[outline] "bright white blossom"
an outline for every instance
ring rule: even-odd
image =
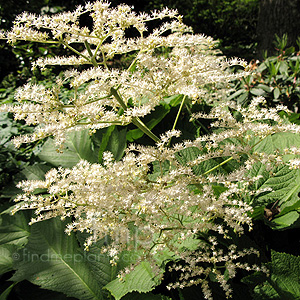
[[[54,86],[47,88],[29,83],[18,90],[16,97],[18,104],[1,106],[0,110],[14,113],[16,119],[24,119],[28,125],[37,125],[34,133],[16,138],[15,145],[34,141],[49,136],[54,136],[57,145],[61,145],[68,131],[86,129],[95,130],[113,125],[126,125],[150,113],[168,96],[182,94],[196,101],[210,100],[214,98],[222,98],[226,92],[229,81],[245,76],[245,72],[233,73],[228,70],[233,65],[248,66],[244,61],[237,59],[228,60],[222,56],[216,56],[215,43],[210,37],[192,34],[190,28],[183,24],[176,11],[167,9],[146,14],[136,14],[128,5],[120,5],[116,8],[110,8],[109,2],[99,1],[78,7],[75,11],[62,13],[52,16],[24,13],[16,18],[13,28],[1,36],[12,43],[21,40],[58,44],[70,49],[75,53],[69,56],[40,58],[33,62],[33,68],[38,67],[44,68],[49,65],[86,65],[90,67],[81,72],[75,71],[66,71],[63,79],[59,79]],[[116,54],[125,54],[135,53],[126,70],[114,68],[113,59]],[[79,17],[88,12],[93,20],[93,28],[80,27]],[[166,18],[172,19],[152,31],[147,33],[147,22]],[[74,92],[68,99],[62,99],[60,92],[65,83],[69,83]],[[128,39],[125,34],[126,28],[136,28],[139,36]],[[84,43],[86,49],[82,51],[75,50],[78,43]],[[213,93],[207,93],[206,85],[217,87]],[[165,50],[165,55],[155,55],[155,50]]]

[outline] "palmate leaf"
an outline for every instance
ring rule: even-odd
[[[0,217],[1,222],[0,231],[0,245],[10,244],[20,247],[24,246],[27,242],[28,238],[30,234],[30,229],[28,223],[31,216],[31,212],[25,211],[19,212],[13,216],[8,214],[9,209],[6,213],[2,213]]]
[[[154,275],[148,262],[141,262],[135,269],[125,276],[123,281],[116,279],[105,286],[106,289],[109,290],[116,300],[120,300],[125,295],[134,291],[138,291],[140,293],[145,293],[149,292],[154,289],[157,284],[156,279],[155,281]],[[143,299],[145,298],[140,298]]]
[[[266,276],[265,274],[257,272],[242,279],[242,281],[249,286],[252,292],[252,296],[254,300],[282,300],[280,299],[289,300],[295,300],[300,299],[300,258],[286,253],[280,253],[272,250],[271,255],[271,262],[269,266],[270,272],[270,276]]]
[[[13,260],[16,249],[17,250],[16,246],[11,244],[6,244],[8,245],[4,245],[0,246],[0,275],[13,270]]]
[[[30,233],[30,230],[28,224],[30,217],[30,212],[21,212],[13,216],[11,216],[8,214],[10,210],[9,209],[1,213],[0,219],[1,223],[0,230],[0,275],[13,270],[13,261],[18,258],[17,250],[22,247],[26,244]]]
[[[103,156],[103,152],[108,151],[110,151],[113,155],[115,160],[118,161],[123,157],[124,151],[127,145],[126,135],[127,133],[127,127],[119,129],[119,127],[114,125],[107,128],[99,130],[93,135],[93,140],[95,144],[96,151],[98,152],[98,159],[101,164],[102,162]]]
[[[271,256],[272,261],[271,278],[271,283],[274,288],[279,294],[283,299],[289,300],[296,299],[300,299],[300,258],[286,253],[281,253],[272,251]]]
[[[68,296],[77,298],[81,300],[95,300],[103,299],[103,293],[101,289],[104,283],[110,280],[110,274],[106,274],[106,267],[105,260],[101,268],[104,275],[104,282],[98,282],[89,267],[88,257],[84,256],[79,246],[75,235],[68,236],[64,233],[65,223],[58,219],[52,219],[32,225],[31,234],[28,240],[27,246],[19,251],[20,259],[13,264],[16,271],[11,280],[16,281],[27,280],[43,288],[64,293]]]
[[[67,168],[73,167],[75,165],[81,160],[86,160],[93,163],[98,161],[98,157],[94,150],[94,146],[90,135],[89,134],[88,130],[81,130],[83,131],[73,132],[68,135],[67,139],[63,153],[59,153],[56,151],[58,147],[56,146],[53,139],[48,139],[43,146],[38,156],[42,160],[48,162],[55,166],[61,166]]]
[[[259,195],[253,200],[254,214],[260,218],[262,218],[261,206],[266,206],[278,201],[276,205],[280,207],[281,212],[268,224],[275,229],[284,229],[296,225],[296,221],[299,220],[299,213],[297,212],[300,207],[300,199],[298,195],[300,191],[300,170],[295,170],[291,169],[287,166],[274,167],[271,171],[266,170],[265,164],[257,163],[250,172],[250,176],[263,176],[255,184],[255,190],[260,189],[271,188],[272,192],[263,193]],[[276,150],[282,150],[293,146],[300,147],[300,139],[299,135],[288,133],[278,133],[266,138],[256,146],[254,150],[258,152],[264,152],[270,154],[275,153]],[[286,161],[295,157],[291,155],[283,156]]]

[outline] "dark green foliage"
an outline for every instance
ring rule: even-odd
[[[220,48],[226,56],[234,56],[243,57],[251,60],[255,54],[256,40],[256,27],[258,12],[259,0],[236,0],[232,1],[228,0],[189,0],[185,1],[171,0],[164,1],[158,0],[151,0],[145,9],[161,8],[166,6],[178,9],[179,13],[184,16],[184,22],[192,27],[196,33],[202,33],[211,36],[220,41]]]
[[[256,273],[245,278],[243,281],[251,287],[251,293],[254,300],[259,299],[270,299],[277,300],[282,299],[291,300],[295,300],[300,298],[300,283],[299,279],[300,272],[299,268],[300,258],[299,256],[295,256],[285,253],[281,253],[272,251],[271,255],[270,272],[270,276],[268,277]]]
[[[21,177],[19,172],[28,164],[33,163],[34,159],[34,155],[32,151],[33,148],[32,145],[23,145],[21,148],[17,149],[13,146],[11,140],[13,136],[21,134],[25,134],[31,131],[31,128],[22,124],[22,123],[12,120],[12,118],[9,114],[5,113],[0,113],[0,199],[3,200],[3,198],[11,198],[17,190],[15,187],[16,182],[20,180]]]

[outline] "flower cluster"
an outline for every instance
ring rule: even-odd
[[[18,148],[22,143],[31,142],[53,135],[57,145],[62,145],[66,133],[73,130],[89,129],[93,131],[113,124],[126,125],[148,114],[167,97],[171,95],[182,94],[200,102],[225,93],[223,87],[227,87],[229,81],[244,76],[245,72],[234,73],[228,71],[232,65],[247,66],[244,61],[237,59],[228,60],[221,56],[216,56],[215,42],[208,36],[190,34],[191,29],[181,23],[181,17],[173,10],[154,11],[150,14],[135,14],[129,6],[120,5],[116,8],[110,8],[108,2],[98,1],[92,4],[88,3],[83,7],[79,6],[74,12],[67,12],[51,17],[45,15],[39,16],[27,13],[18,16],[11,31],[2,33],[2,37],[13,43],[17,40],[34,41],[44,43],[55,43],[71,49],[74,54],[67,57],[54,57],[40,58],[33,63],[33,67],[45,67],[49,65],[92,65],[92,67],[80,72],[75,70],[65,72],[63,78],[59,78],[54,86],[47,88],[29,83],[20,88],[16,96],[17,103],[13,105],[3,105],[0,110],[14,113],[16,119],[24,119],[28,125],[37,125],[33,134],[16,138],[14,143]],[[132,54],[132,60],[125,69],[117,69],[112,62],[116,54],[126,55],[128,53]],[[174,19],[147,33],[147,22],[165,18]],[[89,14],[93,21],[93,28],[80,27],[79,17],[83,14]],[[68,99],[61,97],[61,90],[67,82],[74,91]],[[126,28],[136,28],[139,36],[135,38],[126,38]],[[79,42],[85,45],[85,51],[74,49]],[[219,88],[208,94],[206,89],[208,85]],[[162,55],[155,55],[159,49]]]
[[[248,177],[248,169],[257,161],[261,161],[259,154],[239,166],[235,172],[226,174],[214,173],[214,167],[204,172],[195,170],[195,166],[221,156],[220,147],[224,149],[224,157],[230,156],[237,160],[244,154],[253,155],[252,147],[227,147],[232,137],[218,142],[218,147],[210,147],[208,136],[206,141],[188,141],[169,147],[164,146],[173,136],[178,136],[179,132],[175,130],[164,134],[155,147],[132,145],[127,149],[126,154],[121,161],[114,161],[112,154],[108,152],[104,153],[103,164],[92,164],[83,160],[71,169],[51,169],[45,176],[45,181],[21,181],[18,187],[25,192],[16,198],[17,203],[14,208],[14,213],[21,209],[34,209],[36,214],[31,223],[38,222],[49,218],[58,217],[62,218],[73,217],[73,221],[66,226],[66,234],[75,231],[85,231],[91,233],[85,244],[87,249],[98,240],[110,235],[112,242],[102,250],[110,255],[112,265],[117,262],[122,251],[130,249],[138,251],[141,260],[146,259],[152,262],[154,269],[159,257],[164,257],[168,253],[171,260],[180,260],[185,266],[176,264],[171,268],[182,273],[177,283],[170,284],[168,288],[184,287],[200,283],[207,299],[211,299],[207,278],[210,273],[214,273],[228,297],[231,290],[224,275],[218,267],[218,263],[224,263],[230,274],[230,278],[234,277],[237,267],[249,270],[266,270],[255,265],[251,266],[237,261],[240,257],[258,253],[252,249],[237,250],[231,243],[230,231],[242,235],[246,224],[251,231],[252,222],[251,215],[252,207],[242,200],[264,191],[252,190],[251,186],[257,178]],[[185,149],[206,149],[201,157],[196,157],[184,165],[177,156]],[[213,232],[229,242],[228,253],[220,248],[217,240],[211,237],[205,244],[197,236]],[[38,196],[34,193],[36,189],[47,189],[47,194]],[[221,187],[222,192],[215,192],[214,187]],[[222,219],[222,223],[214,222]],[[252,139],[257,138],[252,133]],[[151,173],[150,166],[154,169]]]

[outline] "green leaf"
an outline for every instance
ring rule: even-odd
[[[97,133],[93,136],[95,143],[99,148],[98,152],[99,162],[102,163],[102,160],[103,152],[108,151],[110,151],[113,155],[116,161],[118,161],[123,157],[124,151],[127,145],[126,136],[127,132],[127,128],[126,127],[119,130],[120,129],[116,126],[111,126],[107,128],[97,131]]]
[[[31,212],[27,211],[21,211],[12,216],[7,214],[2,213],[1,216],[0,239],[0,245],[8,244],[12,244],[18,246],[24,246],[27,242],[28,238],[30,234],[30,229],[28,223],[30,220]]]
[[[281,300],[283,299],[276,291],[269,282],[266,281],[261,285],[255,287],[253,291],[254,292],[253,299],[254,300]]]
[[[100,163],[102,163],[103,153],[106,149],[109,141],[109,139],[112,133],[116,127],[117,126],[113,125],[109,127],[101,130],[98,130],[93,136],[95,143],[99,148],[98,153],[98,159]]]
[[[255,190],[259,189],[272,188],[271,192],[262,193],[255,198],[253,204],[256,212],[257,208],[261,212],[260,206],[270,204],[278,201],[281,211],[281,213],[274,218],[274,220],[268,224],[278,229],[282,229],[287,228],[283,226],[289,227],[296,222],[298,218],[298,214],[295,210],[299,209],[300,201],[298,194],[300,191],[300,170],[293,170],[288,168],[288,166],[281,166],[273,168],[271,171],[267,171],[265,165],[257,163],[250,172],[251,176],[263,175],[255,184]],[[288,133],[278,133],[266,138],[256,146],[254,150],[258,152],[264,152],[269,154],[274,153],[279,149],[282,150],[293,146],[298,147],[300,146],[300,139],[299,135]],[[283,158],[287,160],[294,157],[290,155]],[[288,214],[287,217],[283,215]]]
[[[183,95],[179,94],[181,95],[173,95],[169,97],[163,99],[163,101],[173,107],[174,107],[180,104],[182,100]]]
[[[51,168],[51,167],[44,164],[39,163],[35,163],[37,164],[27,166],[21,171],[21,175],[22,173],[26,178],[28,180],[45,180],[45,175]],[[32,193],[36,194],[40,193],[44,193],[48,190],[46,189],[39,189],[41,188],[37,189]]]
[[[34,284],[41,286],[43,288],[63,293],[71,297],[75,297],[82,300],[96,300],[103,299],[103,293],[101,290],[102,284],[98,282],[85,261],[89,259],[83,255],[74,234],[67,236],[64,232],[66,224],[59,219],[51,219],[33,225],[27,246],[19,251],[20,256],[20,260],[15,262],[14,267],[16,271],[11,280],[16,281],[27,280]]]
[[[288,73],[289,67],[286,61],[281,61],[280,63],[279,70],[281,74],[286,74],[284,75],[288,76]]]
[[[257,88],[252,88],[250,91],[250,93],[256,96],[261,96],[265,94],[265,91],[263,89]]]
[[[299,213],[295,211],[290,211],[290,212],[278,217],[274,218],[272,221],[272,227],[275,229],[286,229],[292,226],[299,218]]]
[[[248,286],[250,291],[252,291],[252,299],[255,300],[279,300],[281,299],[279,295],[276,291],[272,286],[268,280],[268,276],[265,273],[261,272],[256,272],[243,278],[242,279],[241,281]]]
[[[15,257],[17,248],[16,246],[11,244],[6,244],[8,245],[4,245],[0,246],[0,275],[13,270],[13,259],[17,258]]]
[[[18,283],[16,282],[12,284],[0,295],[0,300],[6,300],[14,286]]]
[[[53,139],[48,139],[43,146],[38,156],[42,160],[48,162],[55,166],[61,166],[67,168],[73,167],[75,165],[81,160],[86,160],[93,163],[98,161],[91,138],[87,130],[73,132],[68,135],[63,153],[58,153],[57,148]]]
[[[169,161],[165,161],[160,163],[159,161],[155,161],[152,163],[153,171],[148,176],[149,179],[153,181],[156,181],[158,177],[165,175],[169,170],[170,168],[170,163]]]
[[[247,91],[244,89],[240,89],[238,90],[229,96],[227,100],[231,100],[245,93],[246,93],[247,96]]]
[[[271,90],[270,86],[263,84],[259,84],[258,83],[257,88],[264,90],[266,92],[270,93],[271,91]]]
[[[125,276],[123,281],[116,279],[105,286],[106,289],[109,290],[116,300],[121,299],[125,295],[131,292],[136,291],[140,293],[145,293],[149,292],[157,285],[149,263],[147,262],[141,262],[135,269]]]
[[[168,297],[163,295],[158,294],[154,295],[154,294],[150,292],[148,293],[142,293],[135,292],[127,294],[121,299],[124,300],[170,300],[172,299]]]
[[[240,104],[244,104],[249,96],[249,92],[247,90],[246,92],[240,95],[237,99],[237,103]]]
[[[242,282],[248,285],[253,292],[253,300],[282,300],[280,299],[288,300],[300,300],[300,258],[286,253],[281,253],[271,250],[271,262],[269,266],[270,272],[270,276],[267,276],[261,273],[256,273],[243,278]]]
[[[296,134],[288,132],[280,132],[282,133],[277,133],[267,137],[255,146],[254,150],[258,152],[264,152],[270,154],[279,149],[289,148],[293,146],[300,147],[300,138],[299,134]]]
[[[286,253],[281,253],[273,251],[272,250],[271,255],[272,263],[271,276],[270,280],[273,287],[282,298],[280,299],[291,300],[300,299],[300,258]]]
[[[25,175],[26,179],[29,180],[44,180],[45,178],[45,173],[46,173],[52,168],[44,164],[36,163],[36,164],[28,166],[27,166],[22,170],[22,174]]]
[[[233,160],[227,162],[227,163],[222,165],[222,163],[227,159],[225,158],[219,158],[215,159],[210,159],[206,161],[202,162],[198,165],[192,168],[195,175],[200,175],[215,168],[215,171],[218,172],[228,173],[229,172],[236,168],[236,162]],[[175,154],[176,159],[177,159],[180,164],[185,165],[190,161],[194,160],[202,153],[198,148],[194,147],[190,147],[179,151]]]
[[[118,130],[118,128],[115,128],[110,137],[108,143],[106,150],[112,152],[116,161],[120,160],[123,157],[124,151],[127,145],[126,140],[126,135],[127,131],[126,127],[125,129]]]
[[[118,271],[117,267],[110,264],[110,257],[102,252],[102,247],[105,243],[107,245],[109,241],[108,239],[104,238],[96,242],[90,246],[88,251],[83,250],[83,245],[85,241],[90,235],[86,233],[81,233],[77,233],[77,237],[81,245],[81,251],[82,257],[78,256],[79,259],[83,258],[84,262],[86,263],[97,282],[103,287],[112,280],[116,278],[117,272]],[[118,263],[122,264],[123,263],[122,267],[125,267],[127,265],[121,257]]]
[[[280,89],[277,87],[276,87],[273,92],[274,94],[274,98],[277,99],[279,98],[280,94]]]

